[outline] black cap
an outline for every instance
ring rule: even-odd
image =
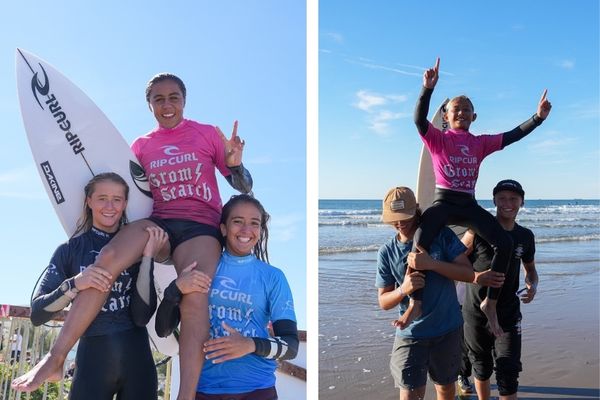
[[[494,196],[500,191],[506,190],[511,191],[517,193],[523,197],[524,199],[524,194],[525,194],[520,183],[514,180],[508,179],[498,182],[498,183],[493,190],[493,194]]]

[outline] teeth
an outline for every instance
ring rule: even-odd
[[[174,116],[174,114],[172,113],[168,114],[163,114],[163,117],[168,118],[170,118]]]
[[[250,242],[250,238],[244,237],[238,237],[238,240],[241,242],[245,243]]]

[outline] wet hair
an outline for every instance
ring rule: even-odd
[[[266,211],[260,202],[252,196],[248,194],[233,195],[228,202],[223,206],[220,224],[225,224],[231,213],[231,212],[237,205],[245,203],[254,205],[259,211],[261,215],[260,229],[261,228],[259,239],[253,250],[253,254],[259,259],[267,263],[269,262],[267,246],[268,242],[268,227],[267,225],[270,219],[270,215]]]
[[[444,108],[444,112],[447,112],[448,108],[448,105],[456,101],[464,101],[468,102],[471,107],[471,108],[474,113],[474,106],[471,100],[465,95],[460,95],[453,98],[448,102]]]
[[[185,102],[186,96],[186,89],[185,85],[181,79],[177,76],[173,74],[169,73],[159,73],[151,78],[147,84],[145,93],[147,102],[150,102],[150,96],[151,90],[154,84],[164,81],[170,80],[176,83],[179,87],[182,93]]]
[[[85,193],[83,208],[83,212],[77,223],[77,226],[75,232],[72,237],[74,237],[81,233],[89,231],[92,228],[93,222],[92,210],[87,205],[87,199],[91,197],[94,192],[97,183],[108,181],[122,185],[125,190],[125,199],[128,200],[129,191],[129,187],[125,180],[119,175],[112,172],[102,173],[94,176],[86,185],[84,189],[84,195]],[[125,210],[124,210],[120,221],[120,225],[124,225],[128,222]]]

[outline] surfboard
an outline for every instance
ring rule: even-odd
[[[21,49],[16,50],[17,87],[22,117],[35,164],[47,194],[66,233],[70,237],[75,232],[77,221],[83,209],[83,188],[94,175],[104,172],[115,172],[124,178],[130,187],[127,216],[132,221],[149,216],[152,210],[152,200],[147,179],[141,166],[123,137],[96,104],[78,87],[52,66],[38,57]],[[172,356],[178,354],[178,343],[176,337],[159,338],[155,331],[153,317],[148,326],[151,341],[160,353]],[[159,264],[155,266],[155,285],[160,302],[164,288],[177,276],[173,267]]]
[[[425,211],[433,202],[435,187],[435,179],[431,155],[424,143],[421,150],[418,172],[416,199],[422,211]],[[448,128],[448,123],[443,118],[443,113],[445,105],[448,103],[449,99],[445,99],[437,110],[431,122],[436,128],[445,132]]]

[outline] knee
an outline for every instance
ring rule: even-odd
[[[479,381],[485,381],[489,380],[493,372],[493,360],[490,354],[489,357],[478,355],[473,355],[471,362],[474,375]]]
[[[117,275],[119,271],[114,270],[114,261],[116,260],[117,254],[116,249],[109,243],[103,247],[97,257],[94,263],[94,266],[101,268],[113,274],[113,280],[116,280]]]

